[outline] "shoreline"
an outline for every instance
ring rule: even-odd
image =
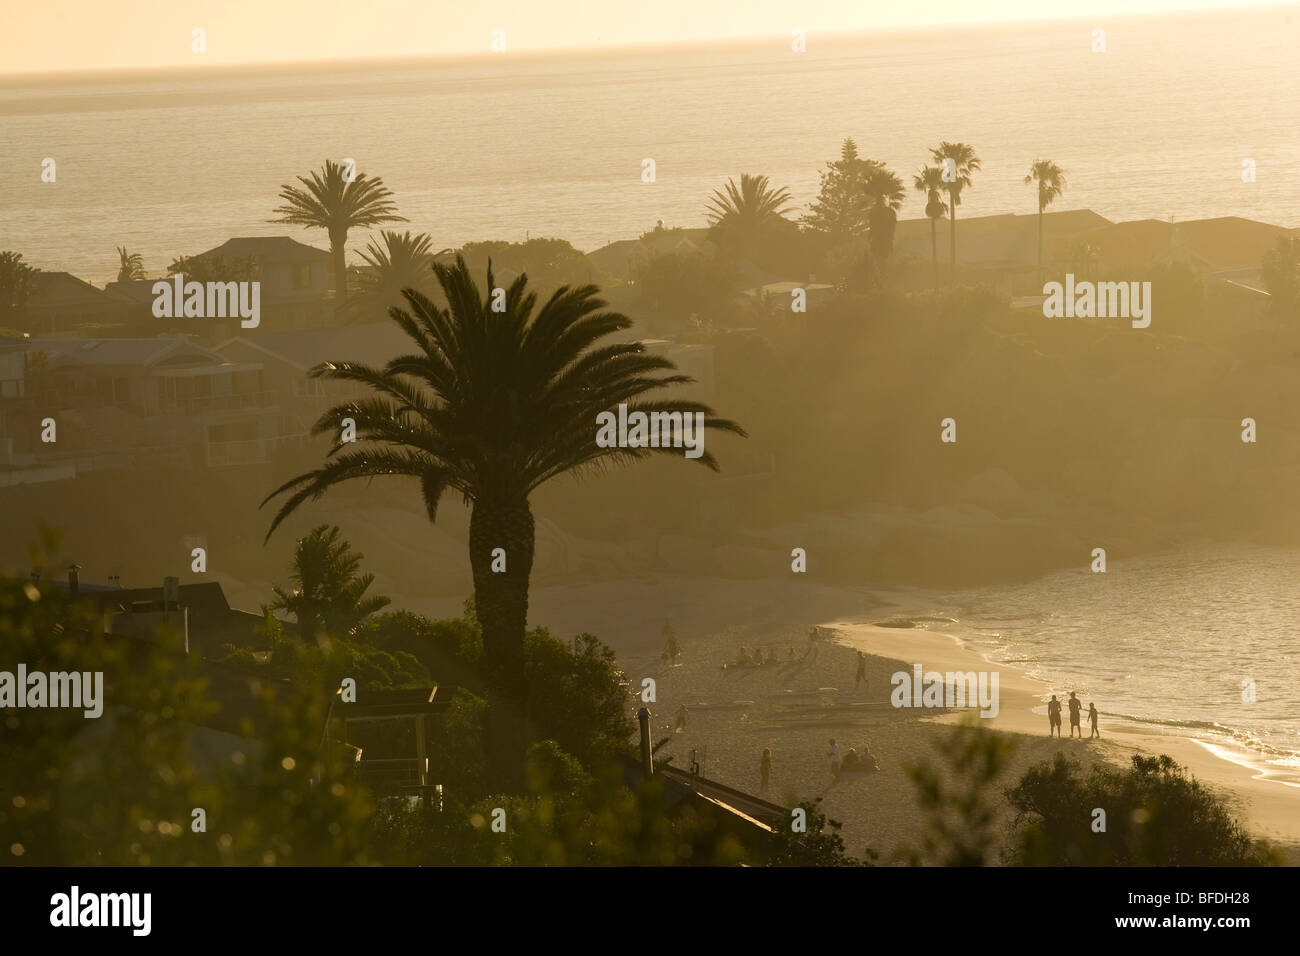
[[[1047,685],[1010,664],[992,663],[956,635],[920,627],[882,627],[872,622],[901,617],[888,588],[852,590],[797,580],[740,580],[663,574],[534,589],[530,597],[530,621],[548,626],[557,636],[589,631],[611,646],[637,695],[646,676],[656,680],[657,699],[650,703],[653,739],[665,741],[659,754],[685,769],[694,749],[707,778],[760,796],[758,765],[764,747],[773,748],[772,786],[763,797],[787,804],[820,797],[830,819],[842,822],[846,851],[859,857],[870,846],[885,864],[898,848],[915,845],[921,833],[914,789],[903,764],[936,756],[933,748],[963,716],[955,709],[892,708],[890,675],[920,662],[927,670],[998,671],[1000,710],[989,726],[1016,739],[1016,753],[1001,779],[1004,786],[1060,751],[1078,758],[1085,768],[1098,759],[1124,767],[1133,755],[1166,753],[1200,781],[1222,793],[1250,833],[1278,845],[1288,863],[1300,863],[1300,788],[1272,780],[1192,737],[1101,714],[1099,740],[1048,739],[1043,707]],[[829,738],[836,738],[843,751],[869,742],[883,772],[831,780],[826,753]],[[777,654],[777,666],[729,668],[741,646]],[[664,620],[672,623],[683,651],[679,666],[666,666],[660,658]],[[868,683],[862,690],[854,689],[855,648],[868,655]],[[832,632],[811,654],[807,634],[814,624]],[[674,734],[675,714],[683,703],[689,709],[685,732]],[[436,612],[428,598],[412,609]]]
[[[1097,727],[1102,736],[1093,743],[1064,737],[1061,746],[1099,746],[1102,758],[1123,765],[1132,754],[1166,753],[1202,782],[1230,791],[1248,829],[1256,835],[1287,846],[1300,846],[1300,787],[1289,781],[1271,778],[1266,770],[1231,756],[1228,748],[1182,733],[1156,731],[1120,717],[1108,722],[1104,711]],[[999,673],[1000,708],[996,716],[987,719],[992,729],[1029,736],[1045,737],[1046,717],[1042,696],[1048,693],[1046,685],[1015,666],[991,661],[953,634],[919,627],[903,628],[839,621],[826,624],[846,645],[878,657],[899,659],[924,664],[926,670],[961,671],[996,669]],[[946,711],[938,720],[953,725],[963,716],[957,711]]]

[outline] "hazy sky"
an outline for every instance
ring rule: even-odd
[[[681,0],[411,0],[128,0],[120,4],[99,0],[0,0],[0,72],[94,69],[405,55],[463,54],[488,51],[494,27],[505,29],[507,51],[770,35],[787,37],[795,27],[806,30],[811,48],[817,33],[927,25],[1155,12],[1259,5],[1249,0],[1005,0]],[[192,52],[193,28],[206,30],[206,53]]]

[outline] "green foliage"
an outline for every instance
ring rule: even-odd
[[[276,610],[287,610],[295,616],[300,636],[309,643],[327,637],[349,638],[354,636],[366,618],[391,603],[387,597],[365,594],[374,580],[374,574],[360,572],[360,563],[364,555],[353,551],[338,527],[321,524],[296,543],[291,573],[292,589],[272,588],[278,599],[270,606]]]
[[[1134,754],[1131,767],[1123,770],[1098,763],[1084,776],[1077,762],[1058,753],[1052,761],[1031,767],[1007,796],[1021,823],[1011,860],[1019,865],[1231,866],[1276,863],[1277,859],[1265,845],[1255,843],[1220,800],[1168,756],[1146,757]],[[1093,832],[1095,809],[1105,810],[1105,832]]]
[[[821,796],[812,801],[803,801],[797,805],[804,810],[806,817],[806,832],[800,833],[784,828],[775,831],[769,844],[767,866],[810,866],[837,867],[871,865],[846,854],[843,839],[839,834],[842,824],[829,818],[820,810]],[[866,854],[868,859],[874,861],[878,855],[868,847]]]
[[[141,280],[145,278],[142,256],[138,253],[129,253],[126,247],[116,247],[119,255],[119,270],[117,278],[118,282]]]
[[[257,723],[265,728],[257,742],[206,728],[215,708],[195,660],[180,653],[178,642],[164,634],[158,643],[105,637],[100,617],[91,606],[74,603],[65,591],[15,578],[0,578],[0,655],[6,661],[23,661],[31,672],[104,672],[104,716],[90,720],[78,708],[5,709],[0,727],[0,856],[9,865],[354,864],[372,860],[365,848],[370,797],[347,776],[347,765],[320,747],[325,697],[317,688],[266,684],[259,699]],[[47,557],[57,546],[57,536],[49,534],[32,556],[36,567],[59,566]],[[207,831],[194,831],[192,809],[205,810]]]
[[[343,641],[322,636],[312,643],[286,635],[283,625],[266,609],[262,632],[270,647],[266,661],[262,663],[249,648],[233,648],[222,662],[245,671],[325,691],[337,688],[343,677],[355,678],[359,689],[384,690],[430,686],[433,681],[426,667],[414,655],[402,650],[388,651],[360,641]]]
[[[481,629],[473,618],[434,620],[406,610],[380,613],[368,619],[357,635],[357,640],[392,653],[405,652],[415,658],[440,683],[466,688],[481,695],[485,688],[481,665],[483,651]]]
[[[542,627],[530,630],[525,643],[526,667],[529,691],[528,709],[536,738],[556,741],[586,766],[593,766],[624,751],[634,728],[627,706],[628,695],[626,678],[616,665],[614,652],[592,635],[583,633],[576,636],[572,647],[556,638]]]
[[[856,145],[852,139],[845,139],[839,160],[830,162],[820,176],[821,183],[818,197],[810,206],[810,212],[801,220],[810,230],[826,234],[836,244],[853,238],[866,236],[869,229],[869,214],[873,203],[864,188],[867,175],[877,164],[859,157]]]
[[[686,320],[694,316],[717,320],[724,318],[733,307],[737,291],[743,279],[733,261],[725,257],[710,258],[697,254],[666,253],[652,258],[638,270],[635,286],[639,303],[678,320]]]
[[[905,763],[904,769],[916,788],[919,805],[927,820],[920,847],[903,849],[900,856],[912,865],[981,866],[994,862],[994,854],[1000,842],[997,817],[998,803],[993,785],[1005,766],[1016,744],[974,722],[960,725],[936,745],[944,760],[940,769],[925,761]]]
[[[21,312],[28,297],[34,288],[35,276],[39,270],[22,261],[22,254],[4,250],[0,255],[0,325],[4,325],[15,315]]]
[[[536,237],[521,243],[513,243],[499,240],[467,243],[458,251],[472,271],[485,272],[489,263],[497,270],[508,269],[516,273],[527,275],[532,286],[549,290],[565,285],[576,286],[606,282],[608,277],[601,273],[584,254],[564,239]]]
[[[207,282],[251,281],[259,279],[261,273],[260,262],[254,254],[246,257],[237,257],[228,262],[222,256],[179,256],[166,267],[169,275],[183,274],[186,281]]]

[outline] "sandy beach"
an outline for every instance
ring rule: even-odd
[[[902,769],[905,761],[940,760],[933,746],[970,711],[891,707],[891,675],[920,663],[928,671],[998,671],[999,710],[986,724],[1018,744],[999,783],[1009,787],[1030,766],[1063,751],[1087,765],[1097,759],[1125,766],[1134,753],[1166,753],[1229,799],[1250,832],[1280,845],[1289,863],[1300,863],[1300,788],[1261,778],[1257,771],[1218,757],[1197,740],[1107,719],[1102,701],[1099,740],[1048,739],[1044,685],[1009,665],[991,663],[941,630],[876,626],[865,621],[890,619],[889,609],[868,591],[846,591],[798,582],[751,582],[664,576],[573,588],[540,588],[533,595],[531,619],[563,634],[588,629],[613,646],[635,689],[646,676],[656,679],[657,702],[651,706],[655,739],[669,739],[660,753],[685,769],[694,749],[705,776],[750,792],[759,792],[759,761],[764,746],[774,749],[769,799],[786,804],[819,796],[830,818],[841,822],[847,851],[861,856],[869,846],[887,863],[901,848],[918,843],[922,828],[913,785]],[[843,753],[868,743],[881,765],[880,773],[831,776],[826,752],[833,737]],[[666,666],[660,657],[664,619],[671,620],[682,650],[678,666]],[[778,663],[761,667],[731,668],[740,647],[776,656]],[[868,654],[866,685],[855,688],[856,650]],[[681,703],[689,709],[684,733],[674,733],[674,716]],[[808,631],[819,624],[823,639],[809,645]],[[614,620],[637,622],[631,630]]]

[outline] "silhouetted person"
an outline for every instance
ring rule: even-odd
[[[685,728],[688,711],[685,705],[681,704],[676,713],[676,718],[675,733],[679,733],[684,732]]]
[[[859,758],[855,748],[850,748],[843,760],[840,767],[841,773],[848,772],[855,772],[861,768]]]
[[[803,660],[816,660],[818,650],[817,641],[817,627],[815,626],[810,629],[808,637],[808,647],[805,652]]]
[[[1048,704],[1049,728],[1049,737],[1051,736],[1054,729],[1059,739],[1061,726],[1061,704],[1053,694]]]
[[[1089,710],[1088,715],[1091,727],[1090,737],[1100,737],[1098,726],[1098,712],[1095,706],[1095,702],[1089,704]]]
[[[663,653],[663,659],[666,664],[676,665],[679,654],[679,646],[673,630],[670,624],[666,623],[664,627],[665,643],[665,647]]]
[[[855,677],[855,692],[861,684],[867,680],[866,671],[866,657],[861,651],[857,651],[857,667]]]
[[[1081,703],[1077,698],[1074,692],[1070,692],[1068,703],[1069,712],[1071,724],[1071,736],[1073,740],[1075,730],[1078,729],[1080,739],[1082,739],[1082,734],[1080,722],[1081,710]]]
[[[774,650],[769,650],[768,655],[766,662],[768,664],[780,664],[776,654]]]
[[[760,773],[761,779],[760,792],[765,794],[768,790],[771,767],[772,753],[771,748],[764,748],[761,759],[760,766]]]
[[[833,778],[838,779],[841,766],[841,756],[837,743],[832,737],[829,741],[828,755],[830,762],[830,769]]]
[[[749,666],[752,662],[748,653],[742,645],[739,650],[736,662],[738,666]]]

